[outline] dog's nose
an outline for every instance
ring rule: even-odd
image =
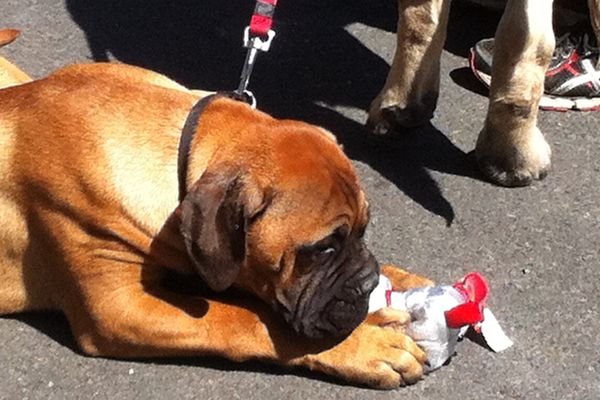
[[[375,288],[378,285],[379,281],[379,273],[374,271],[374,272],[369,274],[366,279],[364,279],[361,285],[361,292],[366,294],[370,294]]]
[[[354,277],[345,283],[345,292],[349,294],[351,298],[358,297],[358,298],[368,296],[373,289],[377,286],[379,279],[379,274],[380,268],[374,257],[369,252],[368,254],[367,261],[360,266],[360,268]]]
[[[379,281],[380,270],[380,266],[379,264],[373,255],[368,249],[364,248],[363,250],[366,254],[366,261],[363,267],[363,269],[365,276],[361,284],[362,293],[369,294],[377,285]]]

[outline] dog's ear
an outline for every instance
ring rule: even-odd
[[[207,170],[191,188],[183,200],[180,207],[181,223],[180,228],[188,254],[194,266],[207,285],[215,291],[225,290],[234,282],[246,257],[246,236],[249,223],[258,215],[262,213],[270,201],[269,198],[253,179],[238,168],[228,165],[222,165]]]
[[[20,30],[10,29],[0,29],[0,47],[1,47],[10,43],[16,39],[20,34]]]

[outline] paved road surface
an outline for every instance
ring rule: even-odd
[[[335,399],[572,399],[591,400],[600,398],[600,199],[600,131],[600,114],[542,113],[539,121],[552,146],[554,171],[545,181],[523,189],[503,189],[482,181],[469,156],[485,113],[486,95],[465,69],[468,46],[480,38],[492,36],[499,15],[458,3],[453,6],[449,36],[442,62],[442,96],[433,124],[391,145],[373,145],[364,141],[365,110],[384,80],[394,48],[394,1],[331,0],[327,1],[282,1],[277,15],[278,35],[270,55],[260,58],[252,85],[263,109],[275,115],[312,121],[333,130],[354,160],[372,204],[373,217],[367,239],[379,260],[407,266],[440,282],[451,282],[474,268],[488,276],[492,289],[491,305],[516,345],[505,353],[493,354],[469,341],[461,343],[453,362],[412,387],[386,393],[348,386],[312,374],[250,364],[241,366],[217,360],[175,360],[140,362],[85,358],[76,352],[65,319],[57,314],[41,314],[0,318],[0,399],[147,399],[154,398]],[[239,37],[253,2],[128,0],[3,0],[0,26],[23,29],[25,35],[3,52],[38,78],[65,64],[98,60],[117,60],[156,69],[190,86],[211,89],[234,88],[243,56]]]

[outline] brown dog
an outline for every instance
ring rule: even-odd
[[[216,99],[206,105],[189,148],[182,202],[178,201],[178,149],[182,128],[198,96],[157,73],[126,65],[94,64],[67,67],[44,79],[0,90],[0,139],[3,151],[0,160],[0,211],[4,219],[0,245],[0,314],[42,309],[63,310],[81,350],[88,355],[119,357],[216,355],[238,361],[258,359],[289,366],[303,366],[355,382],[385,389],[420,379],[425,354],[403,333],[372,324],[395,316],[378,315],[365,322],[368,297],[378,278],[379,266],[364,244],[363,234],[368,221],[368,207],[352,165],[328,132],[302,122],[277,120],[242,103],[227,99]],[[204,298],[167,289],[163,281],[168,270],[210,286]],[[427,280],[390,268],[385,270],[399,289],[428,284]]]

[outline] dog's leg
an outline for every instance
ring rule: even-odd
[[[537,126],[538,105],[543,92],[544,76],[551,59],[555,41],[552,26],[552,0],[509,0],[496,34],[489,107],[484,127],[479,136],[476,148],[477,160],[484,174],[496,183],[507,186],[522,186],[530,184],[533,180],[544,178],[550,167],[551,150]]]
[[[378,96],[371,104],[368,124],[376,134],[386,134],[395,129],[420,125],[432,118],[437,102],[439,90],[440,58],[445,39],[450,0],[398,0],[399,15],[396,52],[384,87]]]
[[[383,265],[381,268],[381,273],[389,279],[395,291],[404,291],[415,288],[428,286],[432,286],[435,284],[431,280],[415,274],[412,274],[396,266],[390,265]]]
[[[598,43],[600,43],[600,0],[588,0],[588,6],[591,23]],[[600,57],[597,63],[597,68],[600,67]]]
[[[328,340],[312,341],[295,336],[290,328],[263,303],[246,298],[237,304],[226,301],[216,301],[168,292],[156,285],[151,273],[146,272],[142,275],[142,266],[126,263],[95,263],[92,268],[88,265],[82,273],[74,272],[77,277],[77,290],[63,292],[63,306],[77,341],[84,352],[90,355],[117,357],[220,356],[236,361],[259,359],[289,366],[303,366],[348,380],[381,388],[389,388],[418,380],[422,375],[422,367],[426,356],[411,339],[400,332],[366,323],[362,324],[347,338],[337,345]]]

